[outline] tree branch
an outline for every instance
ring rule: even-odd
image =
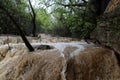
[[[85,0],[81,0],[85,3],[89,3]]]
[[[35,19],[36,21],[36,16],[35,12],[33,8],[30,0],[28,0],[30,7],[32,11],[32,17],[33,27],[33,31],[32,32],[34,38],[36,35],[36,26]]]
[[[81,3],[77,4],[58,4],[61,5],[65,7],[75,6],[82,7],[86,6],[86,3]]]

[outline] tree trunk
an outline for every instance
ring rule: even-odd
[[[17,23],[9,13],[4,7],[0,6],[0,9],[3,10],[13,23],[16,27],[17,28],[22,39],[29,50],[30,51],[34,51],[34,49],[29,42],[25,36],[19,25]]]
[[[35,19],[36,21],[36,16],[35,12],[33,8],[30,0],[28,0],[30,7],[32,11],[31,17],[32,17],[33,28],[32,33],[34,38],[36,35],[36,26]]]

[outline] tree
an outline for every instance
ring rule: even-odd
[[[55,20],[52,21],[57,21],[59,27],[59,25],[63,26],[64,27],[62,28],[67,27],[67,30],[70,31],[71,31],[72,35],[70,36],[81,38],[85,38],[88,34],[92,33],[90,31],[92,27],[91,25],[95,23],[91,23],[90,20],[86,20],[89,18],[86,18],[90,16],[85,14],[89,12],[88,9],[88,2],[85,0],[63,0],[65,1],[61,0],[57,1],[59,0],[51,0],[55,2],[54,7],[52,4],[53,9],[52,7],[52,12]],[[47,4],[47,6],[49,5],[51,4]]]
[[[10,10],[7,10],[5,5],[0,5],[0,10],[1,10],[5,13],[8,18],[9,16],[9,18],[13,23],[18,30],[20,35],[28,49],[30,50],[28,51],[34,51],[34,49],[29,42],[25,36],[24,33],[17,22],[15,20],[9,11]]]
[[[36,16],[35,12],[33,8],[30,0],[28,0],[30,7],[32,11],[31,15],[32,19],[33,27],[32,33],[34,38],[36,35],[36,25],[35,20],[36,22]]]

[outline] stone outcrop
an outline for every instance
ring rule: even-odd
[[[120,19],[120,0],[110,0],[110,1],[103,15],[99,16],[97,19],[97,27],[94,31],[91,36],[93,37],[91,38],[97,39],[104,45],[105,45],[109,46],[113,48],[118,52],[120,53],[120,43],[119,45],[120,39],[120,21],[119,23]]]

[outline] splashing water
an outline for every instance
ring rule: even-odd
[[[52,43],[48,41],[47,43],[39,42],[35,43],[31,43],[34,48],[37,47],[39,47],[41,45],[48,45],[53,47],[53,48],[45,50],[37,50],[33,52],[29,52],[23,43],[15,44],[17,43],[9,43],[11,50],[8,50],[8,46],[7,44],[3,45],[0,45],[0,53],[4,54],[4,58],[3,56],[2,58],[0,54],[0,80],[98,80],[96,79],[103,80],[119,80],[120,78],[120,69],[117,63],[117,62],[116,58],[114,54],[111,50],[107,50],[103,48],[95,46],[94,45],[93,43],[87,44],[86,42],[82,41],[56,42]],[[87,78],[86,76],[87,74]]]

